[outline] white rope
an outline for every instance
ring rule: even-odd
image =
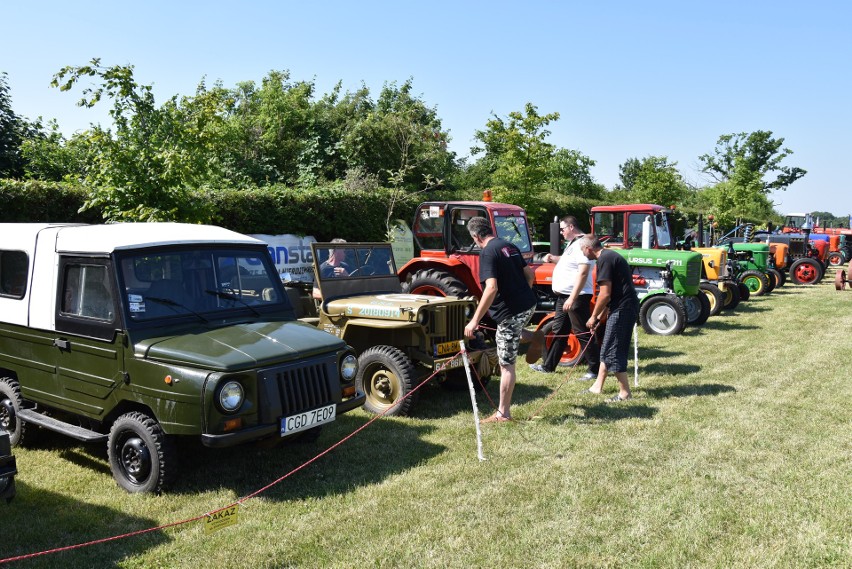
[[[634,325],[633,335],[634,345],[634,387],[638,387],[638,360],[639,362],[638,353],[638,329],[637,325]]]
[[[473,416],[476,430],[477,448],[478,457],[481,462],[486,460],[483,453],[480,424],[474,386],[470,369],[470,363],[464,342],[460,340],[460,348],[464,364],[473,411]],[[481,357],[487,357],[483,353]]]

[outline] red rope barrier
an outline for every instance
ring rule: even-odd
[[[355,436],[379,419],[384,416],[395,407],[390,407],[372,418],[363,425],[327,449],[260,489],[247,495],[228,505],[194,517],[154,527],[72,545],[60,547],[33,553],[0,559],[0,564],[4,564],[77,549],[145,534],[194,522],[242,503],[262,493],[315,462]],[[426,378],[401,399],[400,402],[411,396],[439,373],[445,369],[448,364],[462,355],[460,350],[440,368]]]

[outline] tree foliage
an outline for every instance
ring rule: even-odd
[[[24,173],[25,160],[21,153],[21,144],[31,133],[32,127],[24,118],[19,116],[13,111],[11,93],[8,83],[8,75],[4,72],[0,72],[0,178],[21,178]]]
[[[634,203],[650,203],[662,205],[672,205],[681,204],[687,195],[688,189],[677,167],[677,162],[670,163],[667,156],[649,156],[642,159],[634,158],[629,159],[619,166],[621,184],[614,189],[623,195],[625,200]]]

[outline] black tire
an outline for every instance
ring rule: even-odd
[[[676,296],[667,294],[658,294],[646,298],[642,303],[640,310],[640,321],[643,328],[648,334],[661,335],[671,335],[680,334],[686,326],[686,314],[682,303]]]
[[[382,345],[373,347],[363,352],[359,358],[359,369],[356,379],[357,389],[366,395],[364,409],[375,414],[383,413],[388,416],[405,416],[409,414],[414,405],[417,394],[406,397],[414,387],[414,368],[408,357],[400,350],[391,346]]]
[[[751,293],[750,289],[742,283],[740,281],[737,285],[740,296],[740,301],[747,301],[750,299]]]
[[[724,297],[724,310],[733,310],[737,307],[741,300],[740,289],[740,283],[726,282],[724,289],[720,289]]]
[[[829,266],[839,266],[844,264],[844,259],[843,254],[839,251],[829,252],[826,259]]]
[[[783,287],[786,283],[786,276],[783,272],[776,269],[771,268],[767,270],[767,274],[774,279],[775,283],[775,288]]]
[[[710,316],[711,310],[710,300],[700,290],[698,295],[692,296],[681,297],[687,317],[687,325],[700,326],[704,324]]]
[[[119,417],[112,425],[108,439],[108,458],[113,475],[119,486],[131,493],[159,493],[171,483],[176,477],[177,456],[173,442],[162,430],[157,421],[141,412],[130,412]]]
[[[18,411],[22,408],[23,402],[20,392],[20,386],[13,378],[3,377],[0,381],[0,429],[7,431],[10,436],[10,444],[14,447],[30,442],[35,431],[35,427],[29,425],[18,417]]]
[[[710,283],[701,283],[699,287],[701,292],[706,295],[710,305],[710,316],[716,316],[721,312],[725,305],[725,297],[724,295],[717,285]]]
[[[792,263],[789,270],[789,275],[790,279],[793,284],[808,285],[812,285],[818,283],[824,276],[822,266],[820,262],[814,259],[807,257],[802,257]]]
[[[422,269],[414,273],[410,281],[402,284],[402,291],[406,293],[439,296],[452,296],[463,297],[471,294],[463,282],[449,272],[438,269]]]
[[[751,295],[758,296],[763,296],[769,292],[769,282],[766,274],[755,270],[749,270],[742,273],[739,278],[740,282],[746,286],[749,290]]]

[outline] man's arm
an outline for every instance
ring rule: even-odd
[[[533,287],[535,280],[535,273],[529,265],[525,265],[524,268],[524,275],[530,288],[534,288]]]
[[[582,264],[578,266],[578,272],[572,291],[563,306],[563,311],[568,311],[573,305],[577,297],[581,292],[583,287],[584,287],[589,274],[590,264]]]
[[[484,289],[476,310],[470,321],[465,328],[464,332],[466,338],[473,338],[476,330],[481,320],[491,305],[497,293],[497,282],[496,278],[487,278]]]

